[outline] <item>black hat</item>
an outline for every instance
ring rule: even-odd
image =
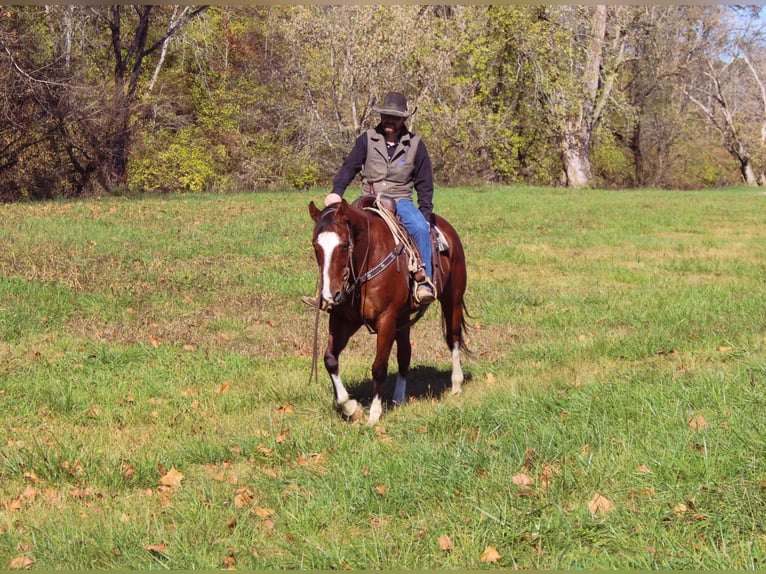
[[[389,92],[386,96],[381,106],[373,105],[373,111],[384,115],[407,118],[414,114],[417,108],[410,112],[408,108],[407,100],[404,94],[397,92]]]

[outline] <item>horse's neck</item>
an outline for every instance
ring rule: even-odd
[[[353,222],[352,229],[356,262],[360,265],[375,265],[389,253],[394,247],[392,235],[384,221],[378,216],[364,210],[357,210],[356,216]]]

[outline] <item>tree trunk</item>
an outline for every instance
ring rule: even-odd
[[[576,110],[565,120],[563,133],[559,136],[558,146],[566,181],[567,187],[582,188],[589,186],[592,179],[592,172],[589,155],[592,130],[600,119],[613,83],[613,76],[602,78],[603,53],[606,37],[607,7],[603,5],[596,5],[590,12],[590,37],[584,55],[580,85],[581,97]],[[618,63],[622,58],[622,47],[614,57]]]
[[[592,177],[592,173],[590,161],[588,156],[589,142],[588,134],[584,133],[576,134],[568,133],[559,139],[559,153],[561,158],[564,171],[566,186],[572,188],[585,188],[590,184]]]
[[[758,186],[759,184],[758,180],[755,173],[752,163],[749,157],[738,157],[740,164],[740,172],[742,177],[745,184],[749,186]]]

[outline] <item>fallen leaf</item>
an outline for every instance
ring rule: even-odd
[[[680,516],[684,514],[688,511],[688,509],[687,505],[683,503],[680,503],[674,507],[673,508],[673,513],[677,515],[678,516]]]
[[[276,436],[275,440],[279,445],[289,439],[290,431],[289,429],[285,429],[279,433],[280,434]]]
[[[614,510],[614,506],[612,502],[598,493],[596,492],[588,504],[589,511],[594,514],[605,513]]]
[[[294,411],[294,407],[290,405],[283,405],[278,408],[277,412],[280,414],[284,414],[293,413]]]
[[[643,464],[635,468],[637,473],[644,474],[651,473],[651,470],[647,465]]]
[[[519,486],[529,486],[534,484],[534,479],[526,474],[520,473],[513,476],[512,479],[513,484]]]
[[[236,508],[242,508],[249,505],[253,504],[255,500],[253,493],[247,487],[241,487],[238,491],[234,498],[234,504]]]
[[[135,475],[136,469],[134,466],[128,463],[124,463],[120,465],[122,475],[124,479],[129,480]]]
[[[34,483],[36,483],[40,480],[34,472],[26,472],[23,474],[24,478],[25,478]]]
[[[490,563],[494,563],[500,560],[501,556],[497,550],[497,549],[491,546],[487,546],[483,552],[480,558],[481,562]]]
[[[144,547],[145,550],[153,554],[158,555],[162,555],[166,556],[168,551],[167,544],[151,544]]]
[[[94,497],[98,498],[102,498],[102,495],[94,490],[93,487],[88,486],[83,488],[78,488],[74,487],[70,489],[70,495],[77,499],[82,500]]]
[[[174,487],[178,487],[185,476],[173,467],[171,469],[164,475],[160,479],[160,483],[165,486]]]
[[[269,508],[255,507],[252,512],[257,516],[261,518],[266,519],[272,517],[275,513],[274,509]]]
[[[222,560],[225,568],[230,570],[235,569],[236,563],[236,555],[232,552],[225,555]]]
[[[376,490],[380,496],[384,496],[386,494],[387,488],[385,485],[381,484],[377,484],[375,488],[376,488]]]
[[[447,535],[443,535],[438,538],[439,547],[441,551],[448,552],[454,548],[450,539]]]
[[[267,457],[272,455],[273,451],[274,450],[261,444],[256,448],[257,452]]]
[[[696,430],[701,430],[707,427],[708,423],[702,415],[698,415],[690,418],[689,423],[691,429]]]
[[[371,519],[371,525],[375,530],[379,530],[384,527],[391,523],[391,518],[385,518],[375,517]]]
[[[26,556],[22,555],[14,558],[10,561],[9,566],[9,570],[31,569],[34,564],[34,560]]]

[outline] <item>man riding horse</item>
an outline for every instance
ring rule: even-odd
[[[397,215],[417,246],[422,264],[415,274],[414,301],[420,305],[428,305],[434,301],[436,293],[431,279],[433,270],[430,237],[430,226],[432,217],[433,177],[431,160],[425,145],[421,138],[408,130],[404,122],[415,113],[416,109],[410,113],[405,95],[398,92],[391,92],[386,95],[382,105],[373,107],[373,111],[380,114],[380,122],[375,128],[369,129],[358,137],[350,153],[346,158],[334,179],[332,192],[326,195],[324,202],[325,207],[339,203],[348,185],[361,171],[362,183],[362,194],[380,195],[394,200]],[[318,305],[316,298],[302,297],[303,301],[311,305]],[[418,208],[414,204],[412,198],[413,189],[417,192]]]

